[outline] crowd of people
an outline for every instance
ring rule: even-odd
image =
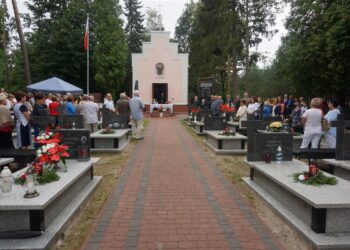
[[[84,127],[92,133],[98,130],[100,106],[96,103],[93,95],[73,95],[69,93],[64,95],[58,94],[27,93],[22,91],[18,91],[14,93],[8,93],[2,88],[0,91],[0,142],[1,140],[0,148],[14,148],[12,137],[13,130],[16,129],[17,137],[17,144],[18,148],[26,148],[32,145],[32,129],[34,129],[34,136],[38,135],[39,129],[34,125],[31,122],[33,116],[53,116],[57,126],[59,120],[58,118],[60,114],[69,115],[83,115],[84,121]],[[134,90],[134,98],[129,98],[126,93],[121,93],[119,98],[114,104],[112,94],[107,93],[102,103],[111,113],[127,115],[131,117],[132,130],[134,139],[142,139],[143,119],[144,104],[139,97],[139,92]]]
[[[221,96],[211,95],[210,100],[204,99],[199,100],[197,95],[193,98],[192,107],[197,109],[206,110],[213,116],[218,116],[222,113],[221,110],[222,105],[226,105],[236,110],[236,118],[239,122],[239,126],[242,127],[242,121],[247,120],[248,115],[254,115],[256,119],[271,117],[280,117],[286,123],[290,124],[293,132],[304,134],[303,140],[301,148],[307,148],[311,144],[312,149],[319,147],[321,136],[324,135],[329,148],[336,148],[336,127],[330,127],[331,122],[337,120],[338,115],[341,113],[337,99],[331,99],[327,102],[320,98],[314,98],[309,103],[302,97],[296,97],[286,94],[280,97],[269,98],[265,100],[259,97],[250,97],[246,91],[241,99],[240,95],[233,99],[228,94],[224,100]]]

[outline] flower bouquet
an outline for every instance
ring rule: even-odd
[[[103,134],[115,134],[116,133],[112,126],[109,126],[107,127],[99,133]]]
[[[220,132],[219,131],[219,135],[232,136],[234,136],[236,134],[235,131],[230,130],[229,128],[225,128],[225,130]]]
[[[36,159],[32,165],[35,168],[36,178],[39,184],[43,184],[48,183],[59,180],[59,177],[56,172],[57,168],[60,167],[65,171],[67,171],[66,160],[69,156],[68,150],[68,146],[61,144],[60,133],[50,131],[50,129],[46,129],[45,131],[35,138],[39,145],[36,151]],[[26,177],[26,173],[22,173],[16,181],[16,183],[24,184]]]
[[[224,104],[220,106],[220,109],[222,113],[228,113],[235,112],[236,110],[236,108],[234,107],[231,108],[229,105],[225,104]]]
[[[282,123],[280,122],[272,122],[269,126],[269,128],[268,126],[269,131],[274,132],[281,132],[282,130]]]
[[[200,108],[198,107],[193,107],[191,110],[191,111],[193,118],[194,121],[197,121],[197,115],[200,111]]]
[[[317,174],[313,175],[312,175],[308,172],[304,172],[294,173],[293,176],[295,182],[299,182],[308,185],[318,186],[323,185],[336,185],[337,183],[337,179],[334,177],[329,177],[325,175],[324,174],[322,171],[318,171]]]

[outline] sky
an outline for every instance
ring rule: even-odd
[[[144,13],[147,7],[155,8],[160,11],[163,18],[163,23],[166,31],[170,31],[173,37],[176,24],[178,19],[181,15],[185,7],[185,4],[190,0],[141,0],[143,7]],[[276,21],[276,26],[272,28],[280,31],[274,35],[272,39],[263,38],[263,42],[258,46],[258,52],[263,53],[267,58],[267,65],[273,59],[278,48],[281,43],[281,37],[287,33],[284,27],[284,22],[289,13],[289,8],[285,7],[278,15]],[[27,12],[25,5],[25,0],[17,0],[18,5],[20,13]],[[13,13],[12,8],[11,0],[7,0],[9,9],[11,14]],[[120,1],[124,3],[124,0]]]

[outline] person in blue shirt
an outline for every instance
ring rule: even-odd
[[[264,119],[266,117],[271,117],[272,111],[272,107],[269,101],[265,101],[264,103],[263,110],[263,115]]]
[[[329,112],[325,115],[324,119],[325,118],[330,125],[332,121],[336,121],[338,117],[339,114],[341,113],[338,108],[338,101],[334,99],[328,102]],[[327,142],[329,148],[336,148],[336,127],[331,127],[330,130],[325,132],[325,138]]]
[[[73,98],[70,96],[68,96],[67,99],[66,110],[66,114],[69,115],[74,115],[76,114],[76,110],[73,103],[71,102],[73,102]]]

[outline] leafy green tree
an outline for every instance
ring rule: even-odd
[[[59,77],[80,87],[85,88],[86,78],[86,53],[83,47],[83,43],[86,19],[86,14],[88,11],[86,2],[81,0],[55,0],[51,1],[35,0],[31,0],[28,7],[32,14],[32,33],[29,40],[31,44],[29,51],[32,64],[32,73],[34,82],[39,81],[55,76]]]
[[[331,96],[337,95],[344,99],[344,95],[349,92],[350,72],[350,62],[348,59],[350,55],[350,38],[349,34],[350,24],[350,1],[335,0],[333,1],[327,0],[307,1],[295,0],[291,2],[291,15],[287,21],[288,34],[284,39],[282,44],[277,54],[275,65],[279,76],[283,76],[287,83],[294,85],[301,95],[306,94],[312,95]]]
[[[9,85],[9,74],[8,59],[9,29],[8,21],[9,17],[8,12],[6,0],[2,0],[1,4],[0,5],[0,58],[3,60],[0,60],[0,84],[4,83],[3,87],[4,86],[8,87]]]
[[[175,39],[177,40],[179,48],[179,52],[185,53],[189,53],[190,52],[189,47],[190,46],[189,41],[189,37],[192,31],[192,27],[195,16],[195,12],[196,4],[191,0],[191,2],[186,4],[185,8],[182,14],[178,20],[175,29]]]
[[[239,62],[242,60],[243,52],[243,23],[240,17],[240,13],[241,5],[239,1],[233,0],[215,1],[203,0],[198,3],[192,27],[192,31],[189,37],[190,45],[190,92],[194,93],[197,89],[197,80],[204,77],[214,77],[219,74],[215,70],[224,68],[224,74],[226,74],[227,86],[224,92],[219,94],[233,93],[237,95],[237,86],[238,80],[237,75]],[[229,67],[225,64],[228,60]],[[220,86],[215,89],[221,89]],[[232,92],[232,85],[234,87]]]
[[[251,0],[244,0],[244,7],[241,14],[244,19],[245,32],[244,36],[245,56],[244,60],[245,80],[245,84],[244,89],[248,88],[247,83],[250,82],[249,75],[250,71],[250,67],[256,63],[259,58],[259,54],[255,52],[251,53],[250,48],[259,46],[258,45],[262,42],[262,38],[265,37],[271,38],[277,31],[276,29],[271,29],[275,24],[276,14],[277,14],[282,3],[281,0],[267,0],[263,1]]]
[[[121,91],[127,91],[128,86],[123,82],[126,75],[127,49],[127,44],[122,26],[123,24],[121,18],[122,11],[118,0],[99,0],[94,2],[92,7],[95,11],[95,15],[94,17],[95,21],[94,34],[96,42],[93,54],[93,59],[95,71],[95,78],[100,91],[98,92],[107,92],[118,93]]]

